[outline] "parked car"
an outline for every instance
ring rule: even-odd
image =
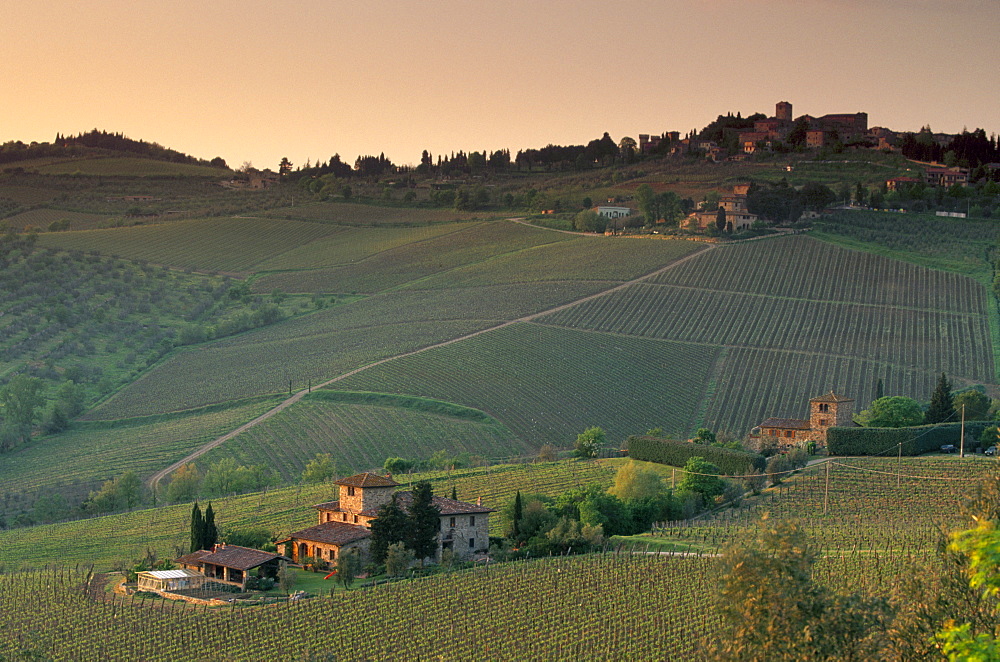
[[[957,453],[957,448],[952,444],[945,444],[940,447],[940,451],[943,453]]]
[[[992,456],[996,455],[997,450],[997,446],[991,446],[985,450],[985,455]]]

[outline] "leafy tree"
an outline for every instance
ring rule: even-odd
[[[329,453],[316,454],[318,455],[307,463],[302,475],[302,482],[310,484],[325,482],[337,475],[338,469]]]
[[[405,473],[415,466],[413,462],[400,457],[391,457],[386,459],[383,465],[383,470],[388,473],[393,474],[400,474]]]
[[[606,229],[607,225],[606,219],[595,211],[591,209],[586,209],[579,212],[574,216],[573,223],[574,229],[581,232],[602,232]]]
[[[140,504],[142,500],[143,485],[134,472],[130,471],[114,479],[104,482],[99,490],[95,492],[91,492],[84,504],[84,509],[96,513],[103,513],[131,509]]]
[[[337,559],[336,564],[337,578],[345,588],[348,588],[357,576],[361,567],[361,560],[360,555],[356,549],[342,550]]]
[[[931,396],[929,407],[924,417],[925,424],[933,424],[956,419],[956,412],[953,402],[952,387],[945,373],[942,372]]]
[[[24,375],[15,375],[0,392],[0,411],[3,415],[5,431],[4,439],[0,441],[0,450],[9,449],[16,441],[25,442],[30,440],[31,428],[39,416],[41,407],[46,403],[42,395],[43,383],[41,379]]]
[[[800,527],[787,521],[772,524],[765,519],[753,545],[731,545],[722,556],[722,585],[717,604],[725,622],[711,651],[712,659],[769,661],[882,659],[883,636],[892,611],[884,599],[869,599],[855,595],[840,596],[818,585],[812,580],[812,566],[819,557],[819,549],[809,541]]]
[[[578,457],[587,458],[596,458],[600,451],[606,444],[606,438],[605,433],[602,428],[594,426],[587,429],[582,433],[577,436],[574,446],[574,452]]]
[[[35,502],[32,513],[35,519],[40,522],[47,523],[55,522],[65,518],[69,513],[70,509],[65,497],[59,493],[50,493],[42,496]]]
[[[956,394],[953,398],[953,405],[956,412],[961,412],[964,405],[965,420],[987,420],[992,406],[992,400],[982,392],[976,389],[969,389]]]
[[[409,511],[409,529],[407,538],[408,546],[422,562],[425,558],[435,556],[438,542],[437,538],[440,527],[440,510],[433,502],[433,496],[430,483],[422,481],[414,485]]]
[[[414,559],[414,553],[402,542],[397,542],[389,545],[385,556],[386,574],[393,577],[400,576],[405,573]]]
[[[921,424],[925,418],[920,404],[913,399],[901,396],[886,396],[873,402],[868,410],[864,410],[855,417],[855,421],[864,427],[907,427]]]
[[[837,199],[837,195],[828,187],[822,184],[815,182],[807,182],[799,192],[802,202],[807,209],[817,211],[821,210],[832,203]]]
[[[201,481],[201,476],[197,467],[193,462],[182,466],[174,472],[166,491],[166,498],[168,502],[173,503],[188,501],[194,499],[198,494]]]
[[[666,488],[659,473],[634,461],[630,460],[618,470],[615,476],[613,486],[607,491],[623,501],[649,499],[657,498],[665,492]]]
[[[227,530],[222,537],[222,542],[230,545],[234,545],[258,549],[263,549],[267,546],[271,545],[273,537],[272,531],[266,527],[262,526],[252,526],[250,527]]]
[[[720,471],[718,467],[699,456],[695,456],[688,459],[683,469],[685,473],[684,477],[678,484],[678,491],[699,494],[707,502],[724,491],[724,482],[719,476]]]
[[[295,584],[297,576],[292,568],[291,569],[286,561],[281,561],[279,566],[278,579],[279,588],[283,593],[288,594]]]
[[[711,445],[716,443],[717,439],[716,435],[710,430],[706,428],[699,428],[696,432],[695,438],[692,440],[696,443]]]
[[[377,513],[377,518],[370,523],[371,536],[369,552],[374,563],[384,563],[388,548],[395,543],[401,543],[406,541],[409,527],[409,521],[406,514],[397,503],[395,495],[393,495],[389,502],[380,507]]]
[[[654,191],[650,185],[643,183],[636,190],[636,197],[639,207],[639,211],[643,216],[647,225],[654,225],[659,217],[658,201]]]

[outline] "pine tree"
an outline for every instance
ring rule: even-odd
[[[413,550],[416,557],[420,559],[422,564],[424,559],[436,555],[438,541],[437,537],[440,526],[440,510],[433,502],[433,497],[430,484],[422,480],[414,486],[409,512],[410,526],[407,546]]]
[[[953,404],[952,387],[945,373],[942,372],[934,391],[931,396],[930,404],[925,414],[924,424],[933,424],[943,422],[954,419],[956,413]]]
[[[202,549],[201,545],[203,538],[204,522],[199,505],[196,501],[192,510],[190,530],[190,551],[194,552]]]
[[[205,511],[204,517],[202,549],[210,549],[215,545],[218,540],[218,530],[215,523],[214,511],[211,502],[209,502]]]

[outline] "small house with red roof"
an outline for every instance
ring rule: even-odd
[[[360,473],[335,482],[339,489],[339,499],[314,505],[318,515],[317,525],[292,533],[285,539],[278,542],[279,549],[297,562],[309,557],[331,564],[345,551],[355,548],[365,557],[370,544],[371,522],[377,519],[379,509],[390,502],[395,494],[397,506],[407,512],[414,496],[408,491],[395,491],[401,485],[388,476]],[[433,503],[440,511],[440,523],[436,559],[440,559],[443,550],[451,550],[457,559],[468,559],[489,549],[489,516],[494,510],[484,507],[481,502],[475,504],[434,496]]]
[[[200,550],[178,557],[175,561],[183,570],[198,571],[211,581],[238,586],[243,590],[252,571],[256,570],[260,576],[275,577],[281,561],[290,561],[290,559],[280,554],[234,545],[221,543],[213,546],[212,550]]]

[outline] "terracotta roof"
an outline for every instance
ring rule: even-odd
[[[336,501],[331,501],[313,505],[312,507],[319,510],[339,511],[339,500],[334,500]]]
[[[203,557],[212,553],[210,550],[198,550],[182,556],[175,559],[175,562],[180,564],[197,565]]]
[[[291,560],[278,554],[255,549],[232,545],[219,545],[214,552],[206,550],[197,562],[204,564],[210,564],[240,570],[246,570],[254,568],[276,559],[282,559]]]
[[[807,430],[811,429],[811,424],[809,420],[782,418],[768,418],[757,427],[764,428],[796,429]]]
[[[400,485],[391,479],[391,477],[385,477],[366,472],[347,477],[335,482],[335,484],[344,486],[365,488],[376,487],[396,487]]]
[[[835,393],[832,389],[830,392],[824,395],[810,399],[810,402],[840,403],[841,402],[853,402],[856,400]]]
[[[290,540],[301,540],[331,544],[339,546],[372,536],[370,530],[363,526],[341,522],[326,522],[291,534],[287,539],[278,542],[286,542]]]
[[[441,516],[450,516],[464,514],[474,514],[495,512],[495,510],[478,505],[436,496],[432,496],[432,503],[439,508]],[[397,505],[404,510],[408,510],[413,498],[412,492],[407,491],[395,493]],[[363,510],[359,515],[370,517],[377,517],[377,508]]]

